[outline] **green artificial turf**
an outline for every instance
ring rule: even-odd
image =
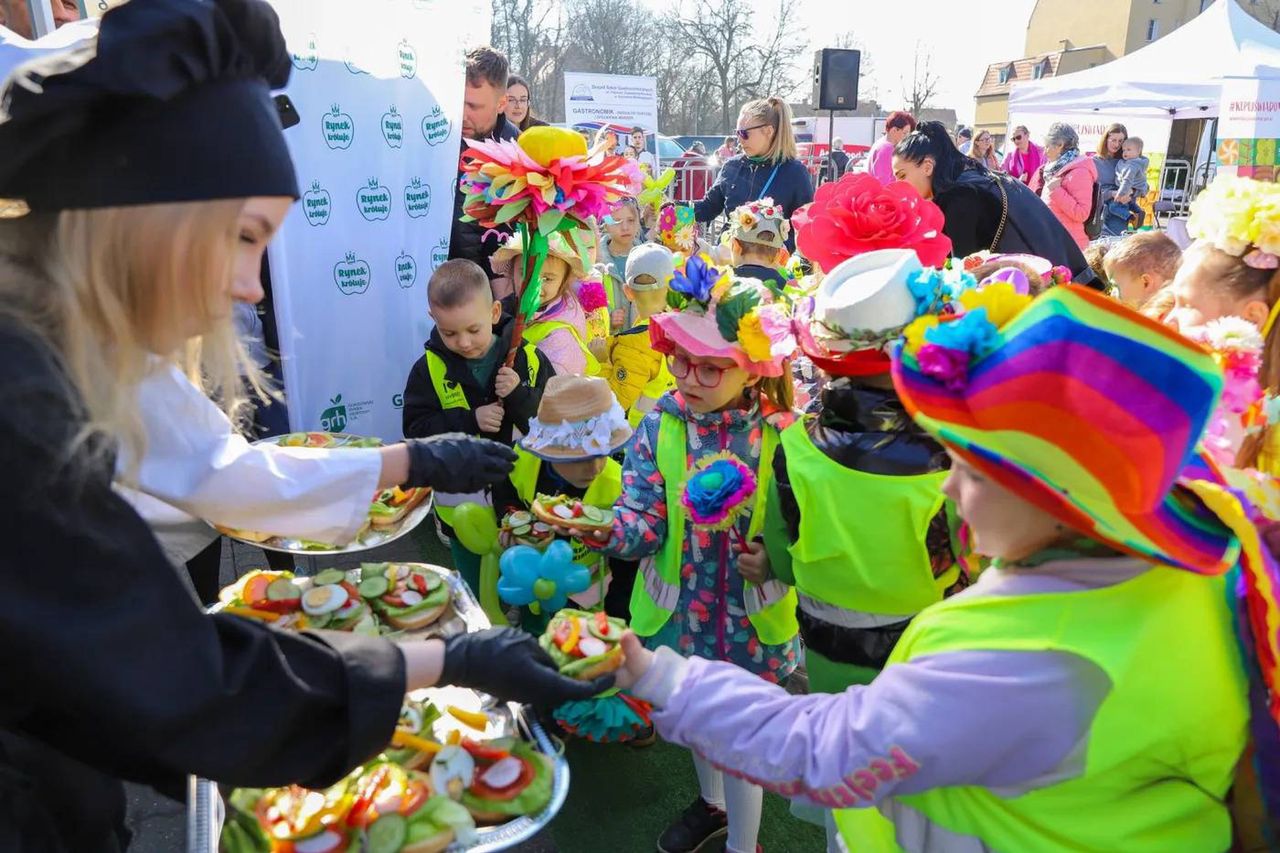
[[[637,749],[618,744],[604,745],[571,739],[565,747],[572,777],[567,802],[548,830],[558,853],[654,853],[658,836],[697,796],[698,787],[689,751],[660,740],[652,747]],[[766,853],[820,853],[826,848],[823,829],[790,816],[788,800],[766,793],[759,839]],[[432,522],[426,521],[411,534],[421,550],[423,562],[451,566],[449,549],[438,541]],[[713,853],[723,848],[716,844],[702,853]]]

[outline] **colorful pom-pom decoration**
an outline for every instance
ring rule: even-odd
[[[700,460],[685,487],[681,502],[688,512],[695,529],[724,531],[731,528],[748,509],[757,488],[757,481],[753,470],[730,452],[724,451]]]

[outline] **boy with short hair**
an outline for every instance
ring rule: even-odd
[[[730,244],[735,274],[740,277],[758,279],[777,294],[781,294],[790,277],[780,269],[781,258],[790,232],[790,224],[781,206],[774,203],[771,198],[766,197],[741,206],[734,210],[730,223]]]
[[[1103,262],[1106,276],[1116,288],[1118,300],[1140,311],[1148,301],[1172,281],[1181,262],[1181,251],[1173,240],[1163,233],[1152,231],[1129,236],[1110,249]]]
[[[624,295],[634,306],[636,324],[610,338],[607,363],[602,371],[620,404],[627,413],[629,423],[634,427],[652,410],[660,397],[675,386],[674,379],[667,368],[663,357],[652,348],[649,332],[649,322],[652,315],[666,310],[669,284],[674,274],[675,257],[669,250],[659,244],[644,244],[633,249],[627,260]]]
[[[1143,141],[1140,137],[1132,136],[1126,139],[1122,145],[1122,160],[1116,165],[1117,191],[1112,204],[1117,206],[1115,212],[1119,215],[1125,215],[1126,210],[1129,215],[1136,217],[1135,227],[1141,228],[1145,220],[1145,212],[1138,204],[1138,199],[1146,196],[1150,190],[1147,175],[1149,160],[1143,154]]]
[[[420,438],[452,432],[479,435],[512,445],[514,428],[527,432],[529,419],[535,415],[547,380],[554,372],[549,361],[530,343],[518,348],[512,368],[505,365],[515,323],[493,296],[485,270],[472,261],[457,259],[441,264],[427,285],[429,312],[435,323],[422,357],[412,366],[404,391],[403,428],[405,438]],[[452,542],[455,565],[474,592],[478,590],[479,559],[462,548],[452,535],[451,522],[455,506],[476,497],[435,492],[437,514]]]

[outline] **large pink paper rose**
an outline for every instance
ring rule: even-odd
[[[797,211],[791,220],[797,229],[797,246],[800,252],[826,272],[851,257],[879,249],[914,249],[923,266],[941,267],[952,250],[951,240],[942,233],[944,218],[942,211],[932,202],[923,198],[909,183],[899,181],[884,185],[868,173],[853,173],[819,187],[811,204]]]

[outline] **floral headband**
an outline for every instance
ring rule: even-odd
[[[741,206],[735,209],[732,216],[731,236],[747,243],[754,243],[777,248],[782,248],[790,234],[790,225],[781,206],[775,203],[768,197]]]
[[[683,205],[667,204],[662,209],[657,220],[659,241],[669,249],[687,254],[693,251],[696,245],[696,220],[693,208]]]
[[[966,289],[943,301],[940,311],[923,313],[903,330],[903,348],[916,358],[921,373],[935,378],[954,391],[967,385],[969,365],[995,349],[999,331],[1032,302],[1032,296],[1018,291],[1014,282],[989,279],[971,289]]]
[[[752,362],[765,363],[790,356],[796,348],[796,341],[792,331],[789,307],[761,282],[755,279],[736,278],[730,270],[717,268],[708,255],[700,254],[689,258],[683,269],[676,272],[670,286],[672,291],[686,298],[687,302],[682,311],[707,315],[713,307],[717,330],[726,342],[738,346]]]
[[[1211,243],[1217,249],[1239,258],[1247,265],[1255,269],[1272,270],[1280,269],[1280,186],[1240,177],[1223,176],[1216,179],[1200,193],[1192,204],[1186,230],[1191,237]]]

